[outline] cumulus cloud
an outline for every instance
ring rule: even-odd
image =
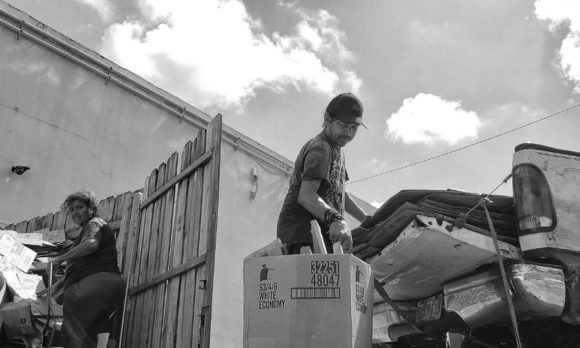
[[[414,97],[405,99],[402,106],[386,121],[387,125],[386,136],[401,140],[406,143],[425,143],[429,144],[437,141],[441,141],[446,143],[452,145],[463,139],[476,137],[478,128],[482,125],[475,112],[463,110],[459,102],[446,100],[440,97],[430,94],[421,93]]]
[[[143,16],[138,20],[129,20],[110,26],[104,34],[101,52],[116,62],[199,107],[212,106],[241,109],[260,87],[280,92],[290,88],[312,90],[316,92],[331,95],[342,89],[357,92],[363,82],[350,67],[356,58],[345,46],[346,35],[340,30],[337,18],[323,10],[308,12],[294,5],[280,4],[287,10],[300,15],[292,34],[284,35],[278,32],[268,35],[263,32],[261,22],[249,15],[243,3],[239,0],[225,1],[216,0],[196,1],[169,0],[165,1],[139,0]]]
[[[574,83],[576,93],[580,93],[580,2],[576,0],[538,0],[535,4],[535,13],[538,19],[549,21],[550,25],[550,30],[555,31],[561,26],[568,26],[569,32],[562,42],[559,52],[558,63],[565,77]]]
[[[104,22],[108,22],[112,20],[114,11],[113,12],[113,7],[111,3],[107,0],[75,0],[81,3],[93,8],[99,15]]]

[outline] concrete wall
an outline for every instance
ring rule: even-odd
[[[0,221],[10,223],[55,211],[68,193],[79,188],[93,189],[100,198],[143,187],[142,181],[157,164],[165,160],[175,150],[181,150],[186,140],[194,138],[199,128],[187,122],[181,122],[167,110],[143,99],[96,74],[84,67],[22,36],[17,40],[16,33],[4,25],[0,25],[0,125]],[[28,165],[30,170],[20,176],[11,173],[11,166]],[[0,10],[9,9],[5,3],[0,2]],[[89,54],[98,57],[95,53],[76,45]],[[115,65],[100,57],[105,64]],[[20,13],[28,21],[33,21]]]
[[[276,239],[276,223],[282,203],[288,188],[288,177],[283,171],[240,151],[236,151],[232,146],[223,143],[221,155],[220,187],[213,298],[211,341],[211,347],[243,347],[243,259],[252,252]],[[254,167],[258,174],[258,190],[254,199],[250,200],[250,191],[253,187],[252,172]]]

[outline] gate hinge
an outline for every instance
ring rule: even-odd
[[[201,307],[201,313],[203,314],[199,314],[198,317],[200,317],[200,330],[202,329],[205,324],[205,319],[207,310],[209,309],[210,305],[206,305]]]
[[[207,281],[206,279],[202,279],[198,281],[201,283],[198,287],[200,289],[205,290],[207,287]]]

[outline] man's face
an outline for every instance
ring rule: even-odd
[[[357,124],[348,124],[341,121],[336,119],[330,122],[326,122],[325,132],[329,139],[336,145],[340,147],[344,147],[348,143],[354,138],[357,132],[359,125]]]

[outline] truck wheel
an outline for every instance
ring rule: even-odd
[[[506,327],[498,327],[496,328],[486,328],[474,331],[467,335],[465,335],[461,343],[460,348],[516,348],[516,344],[512,334]],[[527,348],[529,347],[525,346],[523,347]]]
[[[371,348],[447,348],[444,341],[436,342],[430,341],[418,342],[414,342],[410,343],[402,340],[398,342],[378,344],[373,344]]]
[[[537,348],[575,348],[580,347],[580,326],[576,325],[571,325],[563,322],[559,319],[553,319],[549,320],[544,320],[536,322],[527,322],[522,324],[522,340],[527,343],[526,347]]]
[[[520,337],[524,348],[580,348],[580,326],[566,324],[557,318],[545,320],[521,322],[519,324]],[[516,348],[517,346],[515,338],[512,333],[511,327],[507,327],[485,328],[472,332],[470,336],[465,338],[460,348],[489,348],[493,347],[504,348]]]

